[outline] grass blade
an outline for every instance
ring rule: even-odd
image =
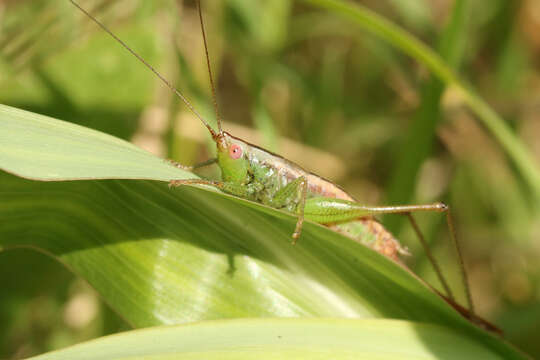
[[[396,163],[394,172],[390,178],[387,196],[388,204],[403,204],[410,203],[413,197],[418,173],[422,164],[430,154],[435,136],[435,132],[441,116],[440,102],[445,86],[443,82],[434,76],[422,88],[422,101],[406,135],[403,140],[403,144],[414,144],[414,146],[404,146]],[[466,22],[468,6],[468,0],[458,0],[454,3],[451,18],[440,39],[439,48],[440,53],[453,69],[458,66],[462,56],[466,34]],[[384,224],[393,232],[398,233],[405,219],[398,217],[389,217]]]
[[[125,141],[103,133],[77,125],[0,104],[0,168],[22,177],[46,181],[96,179],[149,179],[166,181],[176,178],[196,177],[194,175],[176,168],[165,161]]]
[[[55,181],[36,182],[2,173],[0,195],[0,248],[30,247],[55,257],[92,285],[112,308],[136,327],[238,317],[386,317],[435,324],[459,331],[494,351],[504,353],[509,347],[465,320],[429,288],[403,267],[360,244],[317,224],[306,222],[300,243],[292,248],[290,238],[296,219],[290,214],[204,188],[186,187],[171,189],[159,182],[132,180]],[[92,178],[98,170],[100,177],[137,176],[142,163],[152,172],[143,175],[148,179],[165,180],[169,176],[190,176],[125,142],[92,130],[3,106],[0,112],[0,134],[10,133],[0,138],[0,167],[10,172],[46,180]],[[57,150],[67,145],[69,153]]]
[[[181,326],[159,327],[117,334],[32,358],[36,360],[121,359],[254,359],[362,359],[366,358],[389,359],[440,359],[463,358],[486,359],[514,359],[521,358],[520,354],[514,352],[500,353],[493,352],[463,336],[440,326],[402,321],[384,320],[282,319],[263,320],[247,319],[243,320],[213,321]]]
[[[396,25],[364,7],[360,5],[337,0],[304,0],[304,1],[321,8],[325,9],[350,20],[385,40],[394,46],[400,49],[424,65],[448,86],[454,87],[456,91],[469,106],[483,124],[492,134],[513,161],[537,199],[540,199],[540,171],[536,162],[528,150],[501,117],[468,86],[458,77],[439,55],[419,40]]]

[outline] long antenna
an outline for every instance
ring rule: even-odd
[[[203,39],[205,52],[208,71],[211,87],[213,102],[219,132],[222,132],[220,115],[219,114],[217,102],[216,92],[212,74],[209,57],[207,42],[206,35],[201,7],[200,0],[197,0],[197,5],[200,22]]]
[[[153,67],[142,58],[138,53],[133,50],[125,43],[113,33],[103,24],[73,0],[70,0],[71,3],[92,20],[126,49],[151,71],[168,87],[183,101],[188,108],[196,117],[200,119],[203,124],[207,127],[213,138],[217,138],[218,135],[212,128],[195,109],[193,106],[181,92],[177,89],[167,80]],[[220,130],[221,133],[221,127]]]

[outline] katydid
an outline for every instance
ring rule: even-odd
[[[185,185],[200,184],[213,186],[226,193],[278,209],[284,209],[295,215],[297,220],[292,236],[292,244],[296,243],[300,237],[304,220],[316,222],[348,236],[395,260],[399,260],[398,255],[408,253],[397,240],[372,217],[382,214],[403,214],[407,216],[422,244],[447,295],[446,300],[465,316],[487,328],[491,328],[490,324],[479,318],[475,314],[464,265],[448,206],[440,202],[425,205],[377,206],[366,206],[359,203],[344,190],[332,182],[305,170],[298,165],[284,158],[223,131],[217,105],[200,2],[197,4],[217,123],[217,131],[198,113],[186,97],[140,56],[93,16],[77,4],[74,0],[69,0],[78,8],[118,42],[141,62],[175,93],[208,130],[216,145],[217,157],[194,166],[187,166],[171,161],[172,164],[185,170],[193,170],[200,167],[217,164],[221,171],[221,181],[198,179],[170,180],[170,187]],[[447,283],[431,253],[412,215],[413,212],[436,212],[445,214],[451,238],[457,254],[468,305],[468,311],[455,303],[453,295]]]

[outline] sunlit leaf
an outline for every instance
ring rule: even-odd
[[[54,256],[97,289],[110,306],[135,327],[237,317],[386,317],[437,324],[458,330],[495,352],[510,351],[506,345],[468,322],[403,267],[360,244],[316,224],[306,223],[302,237],[296,247],[290,244],[295,219],[292,215],[206,189],[187,187],[169,189],[164,182],[133,180],[104,180],[39,182],[3,174],[0,192],[0,246],[4,248],[28,246]],[[131,177],[161,180],[190,176],[128,143],[95,131],[31,113],[3,106],[0,110],[0,168],[17,175],[45,180]]]
[[[165,161],[125,141],[106,134],[66,122],[42,116],[35,116],[30,113],[14,108],[0,105],[0,167],[7,171],[26,178],[49,181],[60,180],[105,179],[150,179],[166,181],[175,178],[184,178],[190,174],[172,166]]]
[[[486,359],[509,359],[516,354],[498,354],[490,351],[464,336],[443,327],[435,325],[392,320],[267,319],[263,320],[246,319],[244,320],[212,321],[180,326],[159,327],[128,332],[106,337],[33,358],[37,360],[46,359],[56,360],[129,359],[285,359],[456,359],[463,358]]]

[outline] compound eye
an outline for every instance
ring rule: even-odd
[[[229,153],[231,158],[234,159],[239,159],[242,155],[243,152],[241,146],[240,146],[236,144],[232,144],[229,149]]]

